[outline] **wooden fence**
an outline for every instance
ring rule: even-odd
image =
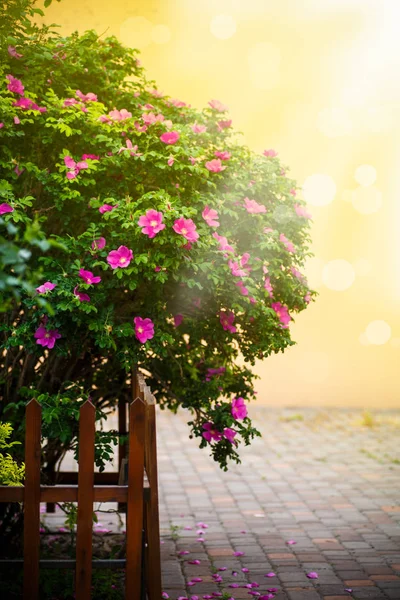
[[[36,400],[31,400],[26,408],[25,467],[25,483],[23,487],[0,486],[0,502],[24,502],[24,560],[1,560],[0,564],[11,566],[23,562],[24,574],[23,600],[39,600],[39,568],[75,568],[75,600],[90,600],[91,594],[92,568],[125,568],[125,600],[139,600],[147,595],[150,600],[160,600],[162,592],[161,578],[156,435],[155,400],[141,375],[132,378],[132,401],[129,405],[129,440],[127,485],[97,485],[94,470],[95,408],[90,401],[85,401],[80,410],[79,433],[79,468],[77,485],[41,485],[40,479],[41,465],[41,407]],[[44,503],[67,502],[77,502],[76,560],[40,560],[40,502]],[[111,502],[126,503],[126,560],[92,560],[93,502]]]

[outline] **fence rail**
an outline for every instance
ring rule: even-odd
[[[108,477],[112,485],[96,485],[96,475],[94,470],[95,408],[89,400],[80,407],[79,436],[79,468],[77,485],[40,485],[41,461],[41,406],[35,399],[31,400],[26,407],[25,465],[25,485],[21,487],[0,486],[0,503],[24,502],[24,551],[23,560],[1,560],[0,565],[14,566],[23,565],[24,571],[23,600],[39,600],[39,568],[74,568],[75,572],[75,600],[91,600],[92,568],[125,568],[125,600],[139,600],[147,595],[150,600],[160,600],[162,594],[159,526],[155,401],[142,376],[132,377],[132,400],[129,406],[129,437],[127,485],[116,485],[117,477]],[[76,560],[40,560],[40,502],[77,502]],[[126,503],[126,560],[93,560],[92,555],[93,502],[111,502]]]

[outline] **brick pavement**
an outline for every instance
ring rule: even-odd
[[[176,416],[160,411],[158,420],[163,578],[165,590],[172,599],[180,597],[207,598],[214,593],[239,600],[252,597],[251,592],[260,594],[264,600],[272,593],[277,600],[400,599],[400,413],[380,412],[372,419],[363,419],[360,412],[340,410],[321,411],[312,409],[283,410],[252,406],[251,411],[256,425],[264,436],[242,451],[242,466],[233,465],[226,474],[188,436],[184,411]],[[306,577],[311,571],[319,575],[315,580]],[[250,582],[260,585],[249,589]]]

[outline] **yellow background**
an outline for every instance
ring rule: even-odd
[[[400,2],[396,0],[65,0],[48,8],[45,21],[60,23],[62,33],[93,28],[99,33],[114,34],[125,43],[141,49],[144,66],[163,92],[201,108],[213,97],[229,105],[234,126],[244,133],[244,140],[254,151],[275,148],[303,189],[314,219],[312,230],[314,258],[306,268],[310,283],[320,294],[316,303],[299,315],[291,330],[298,345],[257,365],[259,400],[264,403],[288,405],[331,405],[399,407],[400,371],[400,143],[399,128],[400,84],[400,36],[398,32]]]

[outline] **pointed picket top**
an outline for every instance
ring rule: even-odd
[[[140,402],[140,403],[144,404],[144,400],[138,396],[138,397],[135,398],[130,402],[130,406],[136,403],[136,402]]]
[[[26,405],[26,409],[27,411],[29,407],[29,410],[34,411],[40,410],[41,412],[41,408],[42,408],[39,402],[34,398],[32,398]]]
[[[95,407],[89,398],[81,405],[80,410],[80,414],[86,413],[90,414],[92,412],[96,413],[95,412]]]

